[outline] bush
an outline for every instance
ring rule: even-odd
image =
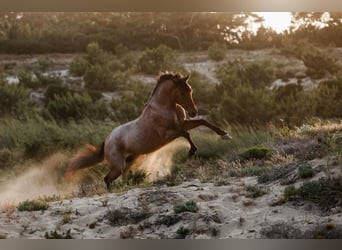
[[[5,147],[0,149],[0,169],[4,169],[9,167],[7,166],[11,166],[14,162],[14,159],[13,152],[9,149]]]
[[[191,231],[187,228],[182,226],[176,231],[177,235],[177,238],[180,239],[185,239],[185,238],[190,232]]]
[[[118,86],[121,82],[119,84],[114,77],[112,72],[107,65],[103,65],[97,64],[90,66],[90,67],[87,71],[84,76],[84,79],[86,87],[87,88],[95,90],[108,91],[112,91],[117,90]]]
[[[250,160],[255,159],[265,159],[269,158],[272,153],[272,150],[268,148],[258,147],[253,147],[251,148],[250,148],[238,155],[238,158],[242,161]]]
[[[337,58],[320,51],[321,50],[315,49],[304,54],[302,59],[304,63],[304,64],[307,68],[307,75],[308,75],[314,78],[320,78],[324,77],[327,72],[333,74],[337,72],[339,68],[336,62],[337,62]]]
[[[92,42],[88,44],[86,50],[86,54],[84,58],[90,65],[105,65],[109,60],[110,55],[101,49],[98,43],[96,42]]]
[[[40,87],[39,80],[34,78],[32,72],[26,71],[20,71],[18,74],[19,84],[25,87],[29,88],[36,89]]]
[[[288,200],[294,197],[297,193],[297,188],[296,190],[295,186],[291,185],[289,186],[287,186],[284,190],[284,199],[287,200]]]
[[[70,228],[65,234],[65,232],[61,233],[57,232],[56,230],[54,231],[46,232],[44,236],[46,240],[47,239],[72,239],[71,230]]]
[[[36,211],[45,210],[49,207],[48,203],[42,201],[32,200],[26,200],[26,201],[19,203],[17,207],[18,211]]]
[[[193,213],[197,212],[198,208],[195,201],[191,200],[184,203],[179,203],[174,206],[174,212],[176,213],[189,212],[193,212]]]
[[[72,61],[69,68],[70,73],[75,76],[82,76],[85,74],[89,67],[89,63],[88,62],[85,58],[84,56],[76,56]]]
[[[74,94],[68,93],[65,95],[59,96],[55,96],[54,99],[49,101],[47,108],[53,117],[59,120],[64,120],[73,119],[78,120],[86,117],[90,117],[92,112],[91,113],[92,100],[88,93],[79,94],[77,93]]]
[[[208,49],[208,54],[209,58],[216,61],[220,61],[224,59],[225,57],[226,47],[224,45],[218,44],[220,43],[214,42]]]
[[[53,59],[52,59],[47,56],[40,56],[38,59],[37,63],[38,63],[39,68],[41,71],[45,71],[54,64],[54,63]]]
[[[133,172],[134,171],[129,170],[128,174],[127,175],[126,181],[127,185],[132,186],[138,185],[144,182],[147,176],[145,171],[143,170],[137,170]]]
[[[255,88],[264,88],[270,85],[275,79],[275,73],[271,63],[269,61],[253,62],[245,62],[241,60],[235,60],[233,61],[229,61],[219,66],[216,72],[217,77],[220,81],[219,89],[221,94],[225,91],[230,91],[236,87],[243,85],[249,85]]]
[[[314,174],[314,172],[311,166],[312,165],[306,164],[302,164],[298,166],[297,172],[299,177],[302,178],[308,178],[313,176]]]
[[[274,106],[274,101],[272,93],[270,90],[262,89],[256,89],[250,86],[244,86],[240,85],[240,86],[233,89],[229,92],[221,91],[221,101],[217,108],[211,110],[210,115],[213,120],[219,122],[223,120],[229,121],[230,123],[247,124],[250,126],[256,126],[260,124],[264,124],[268,122],[273,118],[275,113]]]
[[[21,86],[15,85],[14,84],[10,85],[6,83],[1,83],[0,81],[0,111],[2,116],[7,115],[19,115],[20,111],[19,109],[21,105],[25,105],[26,103],[26,99],[28,95],[28,90],[25,88]]]
[[[121,99],[113,99],[111,103],[111,107],[113,111],[113,119],[120,122],[126,122],[136,118],[140,115],[147,101],[148,101],[149,95],[151,91],[149,86],[144,84],[140,82],[135,82],[130,84],[124,87],[131,90],[124,95],[123,95]]]
[[[247,186],[246,191],[248,192],[247,197],[256,198],[261,196],[265,194],[266,194],[266,192],[265,188],[264,188],[260,186]]]
[[[161,45],[156,48],[152,49],[146,49],[141,57],[138,62],[138,68],[143,72],[149,74],[158,74],[159,72],[168,71],[174,71],[178,72],[181,67],[178,61],[178,59],[176,53],[170,48],[164,45]]]

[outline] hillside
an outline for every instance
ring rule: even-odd
[[[79,173],[70,182],[62,177],[70,158],[83,144],[90,143],[97,145],[116,126],[139,115],[156,80],[156,74],[143,72],[141,68],[144,63],[136,59],[149,53],[131,52],[120,58],[105,53],[93,42],[86,54],[0,55],[4,94],[12,98],[3,98],[0,131],[0,238],[47,238],[70,237],[77,239],[120,238],[342,238],[342,161],[341,157],[342,126],[339,114],[342,55],[342,48],[315,48],[312,62],[324,58],[326,63],[320,72],[315,64],[310,64],[294,49],[287,53],[276,48],[250,51],[236,49],[224,50],[224,60],[218,61],[210,59],[207,52],[187,52],[177,54],[177,60],[170,65],[170,70],[190,73],[195,99],[199,104],[201,115],[211,119],[225,127],[234,138],[230,142],[223,141],[211,132],[201,128],[191,132],[199,150],[193,158],[185,157],[189,146],[180,139],[152,154],[144,157],[133,166],[134,171],[127,179],[119,179],[107,191],[102,179],[107,169],[105,162]],[[71,74],[71,65],[82,66],[85,61],[87,67],[80,75]],[[287,92],[278,86],[296,85],[299,92]],[[31,203],[40,211],[27,211]],[[163,46],[165,55],[174,55]],[[333,72],[326,66],[332,61]],[[91,64],[92,59],[102,62]],[[333,55],[331,60],[325,55]]]

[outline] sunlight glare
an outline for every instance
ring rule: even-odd
[[[292,17],[291,12],[253,12],[256,14],[264,18],[264,20],[261,24],[266,28],[271,28],[278,33],[281,33],[288,29],[291,24],[291,19]],[[255,31],[256,31],[258,27],[256,27]]]

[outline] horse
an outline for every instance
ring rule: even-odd
[[[99,148],[89,144],[80,154],[80,152],[73,158],[67,168],[67,173],[72,173],[77,170],[95,165],[105,159],[109,165],[110,170],[104,178],[104,181],[108,189],[113,180],[123,174],[128,164],[141,155],[152,153],[177,138],[182,137],[186,139],[190,145],[189,156],[194,155],[197,149],[188,131],[199,126],[205,126],[212,130],[224,139],[231,139],[231,136],[221,129],[204,119],[194,119],[198,112],[197,107],[194,102],[192,95],[193,90],[189,83],[189,76],[184,77],[180,74],[166,73],[162,73],[159,77],[150,97],[140,116],[134,120],[130,121],[115,128],[112,131],[105,139]],[[187,115],[192,118],[188,120]]]

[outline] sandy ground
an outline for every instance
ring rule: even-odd
[[[270,237],[274,238],[301,237],[311,231],[317,230],[317,226],[332,225],[336,228],[342,225],[342,210],[340,206],[332,209],[328,214],[322,214],[314,205],[307,202],[299,204],[286,203],[282,205],[276,205],[276,201],[280,199],[285,188],[278,180],[263,186],[268,192],[261,197],[253,198],[247,197],[246,186],[258,184],[256,177],[248,177],[240,178],[232,177],[226,180],[230,183],[222,186],[216,186],[212,183],[202,183],[198,180],[187,181],[178,186],[155,185],[147,188],[136,188],[119,194],[111,193],[90,197],[66,199],[49,203],[49,207],[46,211],[19,212],[13,204],[2,205],[0,209],[0,238],[24,238],[35,239],[43,238],[46,232],[56,231],[60,233],[70,231],[72,237],[78,239],[138,238],[145,239],[180,238],[180,234],[176,232],[182,227],[190,230],[185,238],[197,239],[204,238],[233,238],[250,239]],[[174,206],[179,203],[186,202],[191,200],[196,201],[198,212],[189,212],[175,213]],[[325,164],[325,160],[315,160],[309,163],[318,171]],[[324,171],[319,171],[313,178],[317,179],[325,175]],[[298,180],[295,185],[301,184],[304,180]]]

